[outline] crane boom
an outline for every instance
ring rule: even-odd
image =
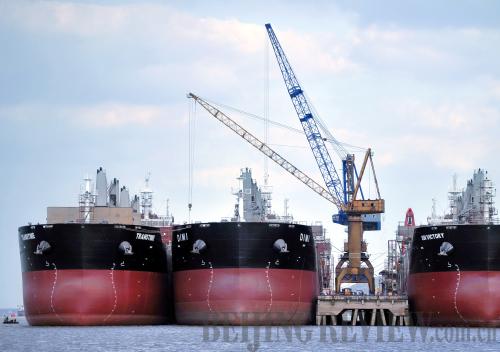
[[[218,109],[201,98],[190,92],[187,97],[193,99],[214,117],[257,149],[299,180],[315,192],[330,202],[336,205],[339,209],[343,209],[342,203],[327,190],[312,179],[272,149],[266,144],[260,140]]]
[[[331,194],[338,200],[338,204],[344,204],[344,191],[341,180],[332,161],[315,119],[311,108],[298,81],[292,68],[270,24],[265,25],[288,92],[305,133],[310,146],[326,185]],[[343,206],[337,206],[341,211]]]
[[[297,78],[271,25],[265,24],[266,30],[275,54],[285,85],[312,151],[325,183],[328,189],[334,197],[338,199],[342,207],[338,207],[339,213],[332,216],[333,223],[348,225],[348,215],[345,210],[353,209],[352,202],[356,202],[355,191],[355,184],[359,185],[356,193],[360,193],[363,200],[365,199],[354,160],[354,154],[347,153],[341,144],[333,137],[310,104]],[[362,214],[363,222],[363,228],[367,230],[380,230],[380,215],[369,213]],[[342,178],[340,178],[325,144],[325,140],[329,140],[342,160]]]

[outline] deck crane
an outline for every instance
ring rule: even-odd
[[[328,190],[337,201],[336,203],[339,213],[333,216],[334,222],[348,226],[348,241],[344,248],[344,252],[336,268],[336,279],[335,288],[338,293],[341,282],[368,282],[370,291],[374,293],[373,268],[366,253],[366,244],[363,240],[363,229],[380,229],[379,222],[375,227],[370,228],[368,219],[384,212],[384,201],[380,196],[376,177],[374,177],[377,190],[377,199],[371,200],[365,200],[360,187],[363,174],[368,158],[375,176],[370,148],[366,154],[361,171],[358,177],[353,154],[348,154],[340,143],[336,142],[329,132],[314,113],[294,72],[270,24],[265,24],[266,29],[289,95],[302,126],[320,171]],[[339,175],[330,156],[320,129],[333,141],[333,145],[342,160],[342,180]],[[358,200],[357,195],[358,191],[362,194],[362,199]],[[361,262],[365,263],[367,267],[361,267]]]
[[[383,206],[383,200],[357,200],[349,204],[345,204],[326,189],[292,164],[274,150],[217,108],[193,93],[189,93],[187,97],[192,99],[206,110],[214,117],[254,147],[272,160],[319,195],[350,215],[350,224],[349,231],[356,236],[362,236],[361,216],[354,217],[351,212],[356,210],[356,214],[371,212]],[[361,245],[362,239],[358,241],[353,241],[341,260],[344,264],[348,259],[351,267],[347,268],[341,268],[344,273],[338,282],[337,292],[340,287],[340,282],[359,280],[356,282],[368,282],[371,291],[373,292],[374,288],[373,275],[373,268],[368,260],[366,254],[361,252]],[[373,164],[371,160],[371,151],[369,148],[364,159],[359,178],[355,188],[355,195],[359,187],[359,183],[367,165],[368,160]],[[367,268],[361,268],[361,261],[367,262]],[[358,279],[362,276],[364,281]],[[359,246],[355,245],[359,242]]]

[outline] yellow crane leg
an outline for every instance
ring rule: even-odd
[[[364,276],[367,280],[359,281],[368,283],[370,293],[375,293],[374,274],[374,270],[372,265],[366,256],[362,256],[362,251],[363,231],[361,215],[353,214],[349,214],[348,236],[347,251],[345,254],[348,258],[341,259],[336,267],[335,287],[336,293],[340,292],[340,287],[343,282],[359,282],[352,279],[352,276]],[[362,262],[366,264],[366,267],[361,267]],[[347,266],[343,268],[343,266],[347,261]],[[347,275],[349,279],[345,279]]]

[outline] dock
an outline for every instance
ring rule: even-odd
[[[319,296],[317,302],[316,325],[354,325],[407,326],[413,325],[408,311],[408,300],[407,296],[354,295],[332,295],[328,296]]]

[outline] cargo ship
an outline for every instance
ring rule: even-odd
[[[408,293],[411,314],[418,325],[445,326],[477,326],[500,327],[500,226],[496,217],[497,213],[493,203],[495,192],[492,181],[488,178],[486,170],[478,169],[463,191],[457,191],[455,177],[453,188],[449,194],[450,212],[443,217],[437,217],[434,204],[433,215],[428,219],[429,225],[416,227],[414,232],[411,249],[408,285]]]
[[[174,226],[172,246],[174,301],[176,323],[197,325],[214,324],[255,325],[301,325],[311,323],[318,290],[318,277],[314,238],[311,226],[293,223],[290,216],[279,217],[270,212],[270,192],[261,190],[253,180],[249,169],[242,169],[240,177],[242,187],[238,193],[233,217],[220,222],[197,223]],[[243,219],[240,219],[240,199],[243,205]]]
[[[27,321],[32,325],[120,325],[159,324],[168,322],[169,284],[166,245],[168,241],[168,226],[156,227],[143,225],[152,218],[157,221],[161,220],[151,213],[151,197],[143,197],[152,194],[149,189],[130,200],[128,188],[119,186],[119,182],[115,177],[108,187],[104,169],[98,168],[94,191],[91,178],[87,177],[79,199],[79,207],[47,207],[47,224],[28,225],[19,228],[19,242],[22,271],[24,308]]]

